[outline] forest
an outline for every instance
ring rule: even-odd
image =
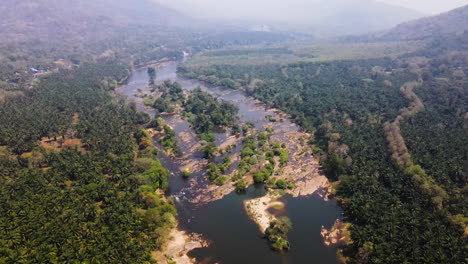
[[[163,190],[167,187],[169,174],[156,158],[156,150],[143,127],[151,121],[147,115],[137,112],[134,105],[113,94],[116,85],[127,78],[129,71],[127,66],[118,62],[101,64],[86,64],[74,71],[61,71],[42,78],[32,90],[26,91],[24,96],[12,98],[1,105],[0,152],[0,249],[0,263],[56,263],[79,262],[102,263],[106,262],[153,263],[150,253],[163,245],[168,230],[175,225],[175,206],[155,190]]]
[[[468,87],[463,68],[467,61],[466,52],[458,51],[434,41],[429,48],[422,52],[391,58],[380,58],[361,60],[343,60],[253,65],[249,63],[187,63],[179,68],[179,74],[231,89],[239,89],[273,107],[279,108],[291,115],[298,124],[315,135],[310,143],[315,155],[320,157],[323,170],[335,186],[333,194],[344,210],[344,221],[352,224],[350,228],[352,241],[339,251],[339,259],[354,263],[464,263],[466,256],[467,195],[466,172],[467,143],[466,103]],[[411,167],[407,168],[391,157],[394,150],[399,151],[409,159]],[[388,137],[383,124],[395,121],[397,137]],[[224,53],[219,52],[211,55],[219,57]],[[409,89],[409,83],[419,83]],[[435,50],[446,51],[438,54]]]
[[[385,33],[327,39],[304,28],[288,32],[287,23],[274,27],[233,22],[227,24],[199,21],[176,11],[148,1],[81,0],[65,2],[53,0],[4,0],[1,5],[0,70],[0,263],[155,263],[154,253],[165,248],[171,233],[180,224],[196,228],[194,209],[203,209],[187,202],[199,173],[190,169],[168,171],[157,157],[175,164],[184,164],[185,154],[178,147],[178,135],[163,119],[169,115],[181,115],[199,137],[206,160],[201,160],[210,184],[230,186],[238,195],[223,202],[242,199],[266,190],[283,194],[297,186],[285,176],[284,168],[298,157],[288,156],[289,146],[274,140],[273,127],[255,128],[255,122],[240,122],[237,105],[213,96],[199,88],[187,92],[179,83],[170,81],[156,82],[158,71],[165,62],[177,62],[179,77],[199,80],[208,85],[240,90],[271,108],[279,109],[309,134],[299,141],[320,160],[320,169],[332,183],[327,198],[335,199],[343,211],[343,220],[351,239],[338,247],[337,258],[342,263],[356,264],[419,263],[467,263],[468,241],[468,132],[467,100],[468,96],[468,33],[466,25],[466,7],[426,20],[407,23]],[[269,223],[263,235],[255,234],[268,240],[272,249],[283,252],[277,256],[283,263],[296,258],[301,247],[294,245],[297,218],[280,217]],[[159,111],[154,117],[142,113],[119,92],[134,70],[148,66],[149,83],[137,91],[145,105]],[[215,145],[215,132],[228,132],[239,140],[224,149]],[[170,174],[182,174],[183,192],[174,193],[169,184]],[[211,252],[214,243],[202,251],[213,262],[227,252]],[[227,227],[231,218],[219,223],[226,232],[228,242],[238,242]],[[184,230],[190,238],[204,239],[204,234],[190,234],[190,230]],[[176,204],[184,207],[177,218]],[[265,116],[269,121],[276,122],[275,117]],[[221,210],[215,214],[226,218]],[[149,87],[151,95],[142,91]],[[291,248],[291,255],[282,255]]]

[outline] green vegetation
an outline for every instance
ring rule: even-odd
[[[244,180],[242,179],[235,183],[236,190],[238,193],[245,192],[247,188],[247,182]]]
[[[157,93],[157,97],[152,104],[148,103],[161,113],[172,113],[175,111],[174,104],[181,104],[184,97],[182,88],[179,83],[168,80],[158,84],[156,84],[150,80],[150,85],[152,85],[152,91]],[[151,100],[152,96],[150,99]]]
[[[244,175],[252,173],[254,177],[254,181],[257,183],[265,182],[267,180],[272,176],[275,166],[275,162],[273,153],[272,148],[274,148],[273,143],[265,139],[269,139],[269,135],[262,134],[266,132],[259,132],[256,137],[252,135],[247,136],[243,141],[243,146],[241,150],[241,159],[238,166],[238,170],[239,174]]]
[[[212,180],[215,184],[219,185],[223,185],[227,180],[228,179],[226,176],[222,176],[221,174],[226,172],[229,168],[231,165],[230,157],[228,156],[227,156],[223,158],[223,163],[217,164],[213,162],[209,163],[207,169],[208,176],[210,180]]]
[[[302,42],[281,43],[269,45],[258,45],[245,47],[241,48],[235,47],[231,49],[208,51],[198,55],[186,63],[179,69],[182,71],[189,69],[195,69],[201,66],[206,67],[214,65],[241,65],[245,66],[282,65],[286,65],[298,62],[325,62],[343,60],[360,60],[389,57],[395,58],[402,55],[419,51],[425,47],[426,43],[423,41],[399,42],[353,43],[336,43],[312,44],[309,42]],[[211,83],[214,77],[210,74],[205,74],[202,76],[193,75],[190,77],[201,77],[200,79],[207,81]],[[228,81],[230,72],[226,71],[223,75],[217,76],[219,81],[223,80]]]
[[[290,245],[287,239],[287,234],[291,227],[291,221],[286,217],[280,217],[279,219],[271,222],[269,227],[265,230],[265,237],[270,241],[271,247],[275,250],[281,251],[290,249]]]
[[[20,97],[10,98],[0,105],[1,111],[0,145],[5,145],[0,148],[0,220],[2,224],[0,239],[0,263],[42,263],[109,262],[152,263],[151,252],[161,247],[170,228],[175,226],[175,206],[155,192],[158,188],[164,190],[167,186],[168,172],[155,157],[156,151],[146,131],[140,128],[151,120],[148,116],[137,112],[133,104],[128,104],[121,98],[113,96],[106,84],[110,80],[124,80],[129,72],[125,65],[114,62],[106,64],[87,64],[74,71],[64,71],[44,77],[33,90]],[[47,148],[48,141],[60,136],[64,145],[71,140],[79,142],[81,147],[70,145],[66,150]]]
[[[167,150],[171,151],[173,155],[178,156],[181,154],[179,149],[177,146],[177,137],[173,129],[168,126],[169,125],[164,125],[163,127],[164,131],[164,135],[160,140],[161,145]]]
[[[277,56],[274,61],[267,55],[263,54],[244,63],[242,56],[235,59],[227,56],[205,54],[180,68],[180,73],[217,85],[228,83],[226,87],[240,89],[270,106],[279,108],[291,115],[299,125],[315,134],[311,142],[315,154],[320,156],[322,166],[330,180],[337,181],[336,196],[345,212],[345,221],[350,222],[351,242],[343,248],[343,254],[353,263],[361,263],[367,259],[369,263],[463,263],[466,249],[466,217],[467,213],[466,176],[467,135],[466,130],[466,102],[467,80],[463,70],[466,66],[466,52],[456,52],[456,48],[463,50],[466,34],[460,37],[434,40],[423,50],[416,49],[413,54],[394,53],[392,57],[368,59],[340,60],[316,57],[308,60],[317,62],[292,62],[288,59],[276,64],[283,57]],[[244,173],[253,170],[251,159],[255,156],[254,161],[259,159],[257,147],[253,138],[246,137],[239,165],[239,172]],[[258,182],[268,180],[270,188],[282,188],[286,184],[269,179],[262,170],[254,170],[254,179]],[[278,144],[270,144],[272,154],[265,150],[266,156],[279,155],[282,162],[288,162]],[[397,136],[387,137],[390,130],[401,131],[402,140]],[[403,86],[416,81],[423,84],[418,86]],[[383,126],[397,121],[399,126]]]
[[[174,108],[168,100],[161,97],[158,97],[154,102],[152,106],[161,113],[172,113],[174,112]]]
[[[225,183],[228,179],[228,177],[226,176],[219,176],[221,177],[217,177],[213,182],[215,184],[219,186],[221,186],[225,184]]]
[[[152,61],[181,58],[183,49],[203,53],[179,68],[182,74],[211,84],[244,91],[268,105],[286,111],[305,129],[314,134],[310,143],[330,180],[336,181],[336,196],[345,212],[344,220],[350,224],[351,242],[339,253],[351,263],[466,263],[468,204],[466,168],[467,146],[466,71],[468,34],[450,25],[449,32],[431,22],[415,28],[429,29],[411,33],[411,23],[397,29],[399,39],[439,35],[425,41],[330,44],[288,43],[272,44],[288,38],[282,34],[262,32],[204,34],[189,27],[172,30],[159,21],[171,21],[160,15],[171,10],[155,11],[130,1],[116,1],[111,5],[88,1],[53,1],[54,10],[45,20],[40,9],[51,6],[50,0],[40,4],[23,1],[7,0],[0,7],[4,19],[0,52],[0,263],[153,263],[151,252],[162,247],[170,228],[175,226],[175,206],[160,194],[168,185],[168,173],[156,158],[157,152],[150,137],[149,128],[157,130],[160,144],[171,153],[179,155],[175,132],[160,119],[137,112],[134,104],[129,104],[113,92],[129,75],[129,64],[138,65]],[[256,182],[267,182],[269,188],[295,188],[292,184],[274,177],[274,169],[289,161],[285,146],[270,139],[271,127],[264,132],[253,131],[254,123],[235,125],[236,108],[198,90],[186,97],[178,83],[153,84],[157,73],[150,67],[148,71],[155,96],[140,94],[146,104],[168,114],[189,107],[187,117],[205,145],[205,156],[212,159],[218,150],[214,145],[213,129],[218,126],[232,129],[234,135],[245,133],[239,170],[232,178],[238,192],[246,191],[247,183],[243,178],[247,174],[253,175]],[[291,222],[281,219],[271,223],[265,235],[275,250],[288,250],[287,232]],[[216,184],[225,184],[228,178],[224,175],[231,165],[231,159],[227,158],[220,164],[210,163],[208,167],[209,178]],[[48,73],[34,79],[30,66]],[[404,85],[415,81],[421,84],[410,89]],[[225,50],[211,50],[226,46],[232,47]],[[134,16],[146,10],[144,17]],[[82,23],[86,20],[106,23]],[[257,45],[240,48],[235,45]],[[458,20],[465,18],[460,11]]]
[[[186,170],[182,171],[182,177],[185,178],[189,178],[190,176],[190,172]]]
[[[231,103],[225,101],[221,101],[209,94],[198,89],[194,89],[188,97],[188,98],[184,104],[184,107],[188,114],[188,119],[196,133],[200,135],[212,133],[215,127],[234,127],[235,117],[238,111],[237,107]],[[214,141],[214,137],[211,137],[210,143]]]

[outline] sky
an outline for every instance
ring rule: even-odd
[[[250,8],[241,11],[248,13],[261,11],[268,6],[272,6],[284,10],[294,5],[299,6],[305,3],[324,1],[327,0],[154,0],[156,1],[173,8],[179,9],[186,12],[202,15],[222,15],[225,11],[227,15],[232,10],[233,12],[238,11],[235,6],[245,6]],[[375,0],[389,4],[397,5],[412,9],[428,15],[441,13],[461,6],[468,5],[468,0]],[[351,1],[349,0],[341,0],[344,1]]]

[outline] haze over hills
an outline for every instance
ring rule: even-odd
[[[438,15],[407,22],[400,24],[394,28],[377,35],[378,38],[382,39],[405,40],[414,40],[440,36],[448,34],[462,34],[468,30],[468,5],[445,13]]]
[[[423,15],[412,10],[390,5],[372,0],[341,0],[302,2],[294,1],[290,3],[270,4],[263,6],[264,12],[259,13],[255,3],[244,3],[247,5],[233,7],[227,12],[220,10],[210,14],[197,12],[196,4],[182,1],[184,8],[165,0],[140,0],[136,1],[126,0],[115,1],[111,0],[101,0],[97,1],[89,0],[78,1],[38,0],[25,1],[17,0],[5,0],[0,7],[0,11],[3,15],[0,19],[0,31],[3,35],[1,43],[18,43],[31,41],[42,42],[59,42],[73,39],[79,42],[84,40],[96,42],[104,40],[108,40],[118,32],[130,27],[158,27],[152,32],[161,31],[168,28],[198,29],[207,25],[199,21],[217,20],[216,27],[211,26],[211,30],[218,30],[223,23],[230,21],[233,26],[230,30],[252,30],[252,25],[265,24],[271,25],[272,31],[286,31],[305,32],[312,35],[325,37],[347,34],[363,34],[388,29],[402,22],[421,17]],[[216,10],[216,4],[205,12]],[[241,1],[237,5],[245,4]]]
[[[390,28],[400,23],[424,16],[416,11],[371,0],[329,0],[303,1],[299,0],[287,1],[249,1],[241,0],[234,3],[219,3],[209,0],[194,2],[187,0],[174,1],[170,0],[156,0],[159,2],[177,9],[187,14],[205,19],[217,19],[236,23],[241,22],[255,24],[270,24],[272,29],[304,31],[315,35],[332,36],[347,34],[361,34]]]
[[[129,0],[101,0],[97,1],[89,0],[76,1],[44,0],[23,1],[19,0],[4,0],[0,6],[1,17],[0,22],[0,31],[3,35],[2,42],[8,41],[15,43],[31,39],[47,41],[58,40],[69,37],[76,38],[82,38],[91,37],[101,39],[108,37],[112,31],[131,25],[140,25],[164,27],[188,26],[192,21],[178,12],[148,0],[133,1]]]

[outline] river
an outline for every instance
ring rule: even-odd
[[[258,227],[246,214],[243,204],[244,200],[263,196],[265,192],[263,185],[253,185],[249,187],[246,193],[240,194],[233,192],[221,199],[200,205],[189,202],[196,194],[197,189],[180,175],[180,164],[184,161],[165,156],[161,150],[158,156],[164,166],[171,171],[172,175],[168,193],[176,203],[178,211],[178,219],[180,228],[186,231],[200,234],[207,240],[211,242],[209,247],[196,249],[190,252],[188,256],[196,258],[197,263],[248,264],[274,264],[278,263],[301,264],[305,263],[336,264],[336,246],[328,247],[324,245],[320,233],[321,226],[330,228],[336,219],[341,218],[341,211],[334,200],[326,201],[316,194],[305,197],[294,197],[287,195],[281,199],[285,204],[285,210],[280,213],[290,217],[293,226],[288,235],[292,250],[282,254],[271,250],[267,241],[263,239]],[[241,91],[209,87],[198,81],[185,79],[177,76],[177,63],[171,62],[163,65],[157,72],[156,82],[161,82],[168,79],[179,82],[184,89],[192,90],[198,87],[205,91],[236,104],[239,108],[239,116],[241,121],[251,121],[255,123],[256,128],[262,128],[266,119],[266,115],[271,114],[271,110],[260,108],[254,100],[248,97]],[[149,78],[145,68],[135,70],[128,83],[118,91],[126,95],[130,101],[135,102],[138,110],[143,111],[153,116],[157,112],[144,106],[141,98],[135,97],[138,89],[149,91],[148,84]],[[177,135],[191,131],[188,122],[179,120],[175,121],[173,116],[164,116],[165,120],[173,127]],[[202,187],[208,184],[205,176],[199,175],[191,175],[192,183],[196,181]],[[277,126],[287,127],[288,131],[300,130],[287,119]],[[180,141],[178,145],[183,154],[189,150],[192,144]],[[226,137],[226,133],[216,133],[216,144],[220,144]],[[191,154],[191,158],[201,159],[201,153],[196,151]]]

